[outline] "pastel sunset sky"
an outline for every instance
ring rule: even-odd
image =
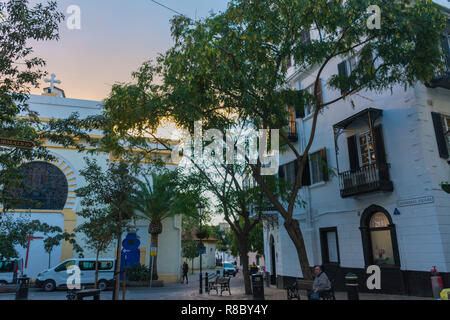
[[[102,100],[107,97],[111,87],[114,83],[131,81],[131,72],[137,70],[143,61],[154,58],[160,53],[165,52],[173,43],[170,33],[170,20],[175,13],[149,0],[58,0],[59,10],[65,14],[66,18],[71,15],[65,12],[70,5],[78,5],[81,10],[81,30],[68,30],[65,21],[60,24],[60,41],[31,43],[35,51],[35,55],[45,59],[47,63],[45,70],[50,74],[55,73],[57,79],[63,82],[57,86],[65,90],[67,98],[94,100]],[[196,18],[206,17],[211,10],[215,12],[224,11],[227,6],[228,0],[159,0],[158,2],[191,18]],[[42,88],[49,85],[42,81],[40,88],[31,90],[33,94],[41,94]]]

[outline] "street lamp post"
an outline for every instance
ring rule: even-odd
[[[198,248],[200,255],[200,264],[199,283],[199,294],[201,294],[203,293],[202,286],[202,259],[203,249],[202,240],[200,237],[199,244],[199,250]],[[204,208],[205,207],[201,204],[200,203],[197,207],[199,213],[200,221],[200,228],[199,232],[201,236],[202,222],[202,211]]]

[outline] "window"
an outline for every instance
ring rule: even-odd
[[[359,151],[359,157],[360,167],[366,166],[375,163],[376,159],[374,145],[373,146],[372,136],[368,130],[367,132],[360,134],[359,135],[358,141]]]
[[[91,270],[95,270],[95,261],[81,261],[80,260],[79,265],[80,270],[84,271]]]
[[[437,144],[440,158],[447,159],[449,158],[450,142],[450,135],[449,131],[450,127],[450,116],[449,116],[434,112],[431,113]]]
[[[75,265],[75,261],[74,260],[71,260],[64,262],[55,268],[56,273],[57,272],[66,271],[70,266]]]
[[[309,155],[309,159],[311,182],[313,184],[323,181],[327,181],[328,179],[328,172],[326,152],[326,148],[324,148],[320,150]]]
[[[450,116],[447,116],[443,115],[443,120],[444,134],[446,137],[447,147],[449,151],[450,149]]]
[[[279,169],[278,174],[279,178],[285,179],[288,184],[292,187],[294,185],[296,177],[298,171],[298,167],[297,160],[292,161],[292,162],[279,166]],[[309,165],[309,161],[307,161],[305,166],[303,175],[302,180],[302,186],[307,186],[311,185],[310,172]]]
[[[332,263],[339,264],[340,262],[339,249],[338,240],[337,227],[332,227],[330,228],[322,228],[318,230],[320,230],[320,234],[322,253],[322,264],[328,264]]]
[[[101,270],[111,270],[113,267],[113,262],[111,261],[99,261],[99,264],[98,269]]]
[[[22,202],[17,204],[14,208],[17,209],[41,209],[60,210],[64,209],[68,193],[68,185],[66,177],[62,171],[57,167],[49,163],[41,162],[30,162],[21,166],[21,170],[24,175],[23,184],[28,188],[16,188],[12,193],[15,198],[23,199]]]
[[[312,104],[310,105],[305,105],[304,110],[304,116],[306,117],[312,113],[313,111],[313,106]],[[305,91],[309,93],[310,95],[314,96],[314,84],[312,84],[306,88],[305,87]]]
[[[392,241],[390,231],[388,228],[389,222],[386,216],[383,213],[379,212],[374,214],[371,218],[369,226],[370,228],[370,233],[372,249],[372,255],[374,263],[378,265],[383,264],[394,264],[393,252]]]
[[[0,261],[0,273],[9,273],[14,271],[14,262],[12,261]]]
[[[397,239],[395,223],[393,224],[390,214],[382,207],[374,204],[365,209],[361,216],[361,221],[360,228],[362,240],[365,264],[370,265],[376,264],[381,266],[385,265],[391,267],[400,267],[400,257]]]

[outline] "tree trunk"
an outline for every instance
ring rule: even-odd
[[[245,294],[249,295],[252,294],[251,282],[250,277],[249,268],[248,247],[248,239],[243,239],[239,241],[238,240],[239,245],[240,259],[242,264],[242,268],[243,276],[244,280]]]
[[[97,289],[98,281],[98,259],[100,250],[97,250],[96,259],[95,272],[95,276],[94,289]]]
[[[121,245],[122,239],[121,241],[122,236],[121,233],[118,237],[117,252],[116,264],[115,269],[115,283],[114,300],[118,300],[119,299],[120,281],[120,274],[121,254]]]
[[[284,225],[287,232],[293,242],[297,252],[297,254],[304,279],[309,280],[313,280],[313,276],[310,267],[305,246],[304,240],[299,224],[298,220],[294,219],[288,219],[290,220],[285,220]]]
[[[152,280],[158,280],[157,267],[157,257],[159,256],[155,255],[153,259],[153,269]],[[155,247],[158,248],[158,238],[159,234],[157,233],[152,233],[151,236],[151,247]],[[150,258],[151,260],[151,257]]]

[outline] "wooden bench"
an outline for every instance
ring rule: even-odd
[[[296,279],[296,281],[286,286],[287,294],[287,299],[289,300],[296,299],[300,300],[300,292],[298,291],[302,290],[311,291],[313,287],[313,281],[311,280],[306,280]]]
[[[220,295],[222,295],[223,291],[228,291],[229,293],[229,295],[231,295],[230,286],[230,277],[217,277],[215,280],[208,283],[208,293],[209,295],[211,290],[216,290],[217,295],[220,287]]]
[[[100,289],[82,289],[84,290],[74,291],[70,291],[67,296],[68,300],[83,300],[83,298],[88,297],[93,297],[93,300],[100,300]]]
[[[300,300],[300,290],[306,290],[308,294],[308,292],[312,291],[313,285],[313,281],[311,280],[302,280],[298,279],[290,285],[286,286],[288,300],[296,299]],[[323,300],[335,300],[334,281],[330,279],[331,287],[329,290],[319,292],[319,298]]]

